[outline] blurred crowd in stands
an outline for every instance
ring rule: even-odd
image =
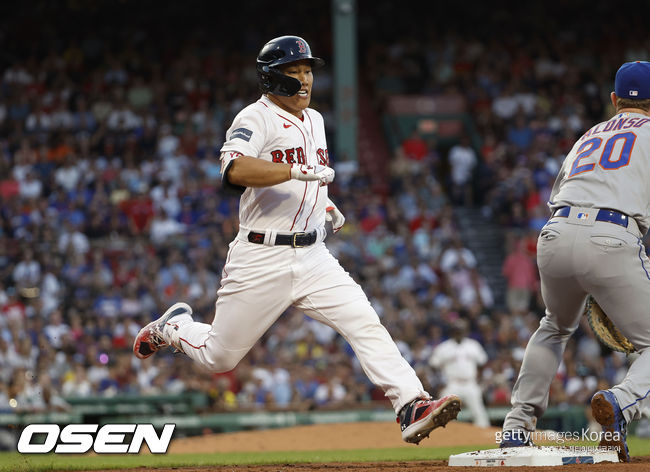
[[[236,29],[229,46],[245,39],[245,48],[225,47],[200,29],[194,36],[182,28],[157,36],[126,28],[116,41],[80,24],[75,35],[43,34],[40,46],[3,59],[0,92],[0,411],[67,410],[69,397],[204,391],[210,395],[213,410],[264,408],[335,408],[383,400],[383,394],[369,383],[346,342],[333,331],[290,308],[232,373],[210,375],[169,350],[142,362],[131,354],[131,344],[139,328],[180,299],[192,304],[196,318],[210,323],[227,248],[237,231],[237,199],[223,193],[220,182],[219,150],[233,115],[258,96],[253,60],[260,45],[279,31],[266,29],[244,39]],[[395,160],[407,160],[408,166],[391,166],[389,198],[371,193],[363,169],[331,186],[332,198],[348,218],[342,231],[326,241],[343,266],[359,281],[404,355],[434,395],[445,381],[430,365],[431,350],[448,337],[450,327],[460,317],[469,321],[471,336],[481,342],[490,358],[479,374],[487,406],[507,405],[526,343],[542,315],[534,256],[536,233],[547,218],[545,203],[561,161],[575,138],[608,113],[607,98],[617,66],[627,59],[649,59],[650,46],[617,41],[617,54],[590,37],[551,29],[535,40],[514,39],[507,29],[495,30],[489,41],[477,34],[464,36],[442,29],[417,38],[408,34],[363,45],[362,69],[379,106],[388,93],[463,94],[480,139],[480,148],[463,139],[448,151],[415,136],[395,153]],[[551,393],[551,404],[584,403],[595,389],[619,382],[626,369],[626,358],[603,351],[587,327],[582,327],[569,346]],[[507,296],[499,300],[458,228],[455,207],[480,206],[506,230],[509,253],[502,270],[509,283]],[[325,114],[328,132],[334,133],[330,68],[316,74],[313,106]],[[319,56],[329,42],[328,24],[320,24],[313,34],[299,30]],[[361,37],[369,38],[368,25],[361,21]]]

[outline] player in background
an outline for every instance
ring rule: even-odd
[[[468,322],[460,318],[452,326],[450,339],[446,340],[435,347],[429,360],[430,365],[442,372],[445,382],[445,386],[441,393],[443,396],[453,392],[458,395],[465,406],[469,407],[472,414],[474,425],[481,427],[486,427],[490,426],[489,418],[486,411],[482,396],[482,390],[477,381],[478,368],[486,363],[488,359],[487,354],[479,342],[468,337]]]
[[[334,171],[330,168],[323,118],[316,110],[309,108],[313,81],[313,70],[323,65],[323,60],[313,56],[306,41],[296,36],[283,36],[272,40],[262,47],[257,59],[257,70],[263,96],[236,115],[221,151],[223,186],[241,193],[239,211],[240,231],[230,244],[212,325],[193,321],[191,306],[181,302],[172,306],[157,320],[144,327],[135,339],[134,354],[144,359],[165,346],[172,346],[214,372],[225,372],[233,369],[262,335],[289,306],[294,306],[313,318],[334,328],[350,343],[369,379],[384,390],[397,414],[404,441],[417,444],[434,429],[455,419],[460,409],[460,400],[454,394],[435,400],[430,398],[412,368],[404,359],[361,288],[340,265],[324,244],[326,219],[331,221],[334,233],[344,224],[344,217],[328,197],[327,185],[334,179]]]
[[[537,258],[546,313],[528,344],[512,396],[512,409],[505,418],[502,447],[530,445],[530,432],[535,431],[536,421],[544,412],[549,402],[549,388],[560,364],[565,347],[583,315],[587,295],[591,294],[620,331],[633,343],[640,355],[632,365],[623,381],[607,390],[600,390],[591,399],[592,416],[603,428],[600,445],[618,448],[620,461],[629,461],[626,434],[627,424],[639,418],[650,397],[650,264],[642,240],[650,225],[650,62],[628,62],[619,67],[615,80],[615,89],[610,98],[616,114],[610,119],[594,126],[578,139],[564,161],[551,192],[549,204],[552,215],[539,234]]]

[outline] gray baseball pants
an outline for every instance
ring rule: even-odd
[[[640,355],[632,365],[623,381],[610,389],[615,395],[627,422],[640,418],[643,407],[650,404],[650,263],[641,240],[642,236],[635,221],[630,217],[627,229],[614,223],[595,221],[597,209],[573,207],[568,217],[552,217],[539,234],[537,250],[537,260],[540,274],[542,297],[547,309],[539,327],[529,341],[511,399],[512,407],[504,422],[504,431],[519,429],[533,431],[537,420],[548,407],[550,385],[559,367],[567,342],[576,329],[583,314],[587,295],[591,294],[622,333],[634,344]]]

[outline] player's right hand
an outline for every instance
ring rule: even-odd
[[[345,222],[345,218],[342,212],[328,199],[326,209],[326,221],[331,222],[332,224],[332,229],[333,233],[337,233],[341,229]]]
[[[322,165],[314,165],[316,166],[301,164],[295,164],[291,164],[291,178],[294,179],[304,181],[319,181],[320,185],[326,185],[330,183],[334,180],[335,172],[332,168]]]

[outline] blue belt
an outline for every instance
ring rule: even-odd
[[[597,212],[596,221],[607,222],[620,225],[626,228],[628,227],[628,216],[620,212],[608,209],[601,209]],[[553,217],[569,217],[571,207],[566,206],[558,208],[553,214]]]

